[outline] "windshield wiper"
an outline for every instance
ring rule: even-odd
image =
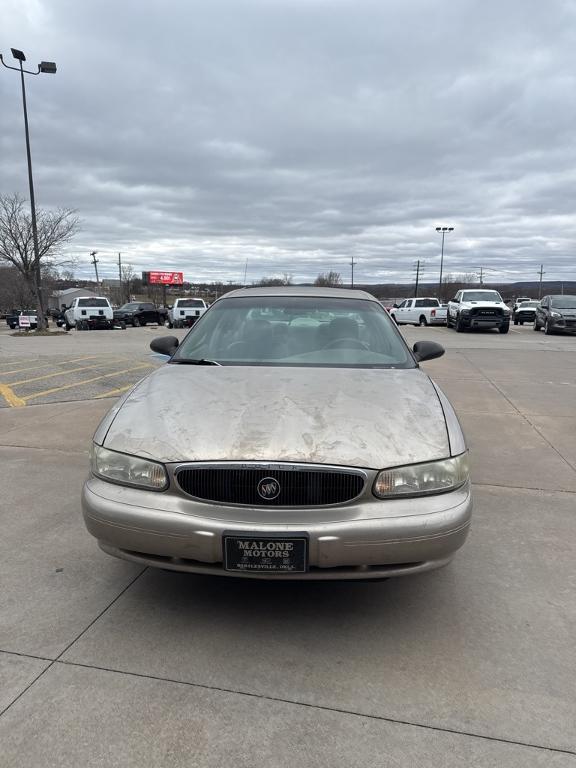
[[[217,366],[221,366],[221,364],[216,361],[205,359],[174,359],[169,362],[176,364],[198,365]]]

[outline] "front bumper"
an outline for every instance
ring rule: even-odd
[[[576,320],[572,319],[558,318],[549,317],[548,321],[550,328],[557,332],[564,331],[570,333],[576,333]]]
[[[499,316],[467,315],[461,314],[461,322],[464,327],[469,328],[500,328],[498,327],[509,325],[510,321],[510,315]]]
[[[389,501],[359,501],[337,507],[285,509],[223,507],[174,495],[127,488],[90,477],[83,488],[82,505],[86,526],[104,551],[114,556],[148,565],[174,570],[249,578],[283,579],[319,579],[380,578],[421,572],[444,566],[464,543],[469,530],[472,502],[469,485],[444,495]],[[309,572],[293,574],[243,573],[225,571],[223,567],[222,534],[228,532],[290,535],[296,531],[305,531],[309,537]]]

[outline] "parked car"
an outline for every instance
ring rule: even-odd
[[[498,291],[485,289],[466,289],[458,291],[456,295],[448,304],[447,326],[455,328],[457,332],[478,328],[497,328],[501,334],[506,334],[509,330],[511,310],[507,307]]]
[[[177,298],[168,312],[168,323],[170,328],[179,328],[192,326],[206,311],[208,307],[205,301],[199,298]]]
[[[6,316],[6,324],[13,330],[23,327],[34,329],[37,328],[37,309],[28,309],[22,310],[12,309]],[[19,318],[28,318],[29,322],[22,322]]]
[[[541,302],[536,308],[536,314],[534,320],[534,330],[537,331],[544,329],[545,334],[549,335],[554,333],[565,332],[576,332],[576,296],[572,295],[550,295],[544,297]]]
[[[442,306],[440,301],[436,298],[414,298],[405,300],[399,305],[392,308],[390,312],[398,324],[410,324],[423,326],[430,325],[446,325],[447,308]]]
[[[110,329],[114,328],[113,315],[113,311],[109,301],[106,297],[77,297],[73,301],[70,307],[64,312],[65,324],[66,329],[69,330],[75,327],[77,330]]]
[[[91,451],[91,470],[81,495],[85,525],[106,553],[138,563],[172,570],[257,578],[296,579],[365,579],[421,573],[445,565],[466,540],[472,509],[466,443],[449,400],[420,367],[420,362],[441,356],[445,350],[433,341],[419,341],[410,350],[392,319],[374,297],[362,291],[330,288],[246,288],[220,297],[180,343],[173,335],[153,340],[151,348],[169,361],[135,386],[105,417],[95,433]]]
[[[514,325],[522,325],[525,323],[533,323],[536,313],[536,309],[539,305],[539,301],[528,300],[515,303],[512,315]]]
[[[113,311],[113,316],[115,321],[126,323],[134,327],[147,325],[149,323],[155,323],[163,326],[167,317],[167,310],[156,307],[152,302],[131,302],[123,305],[120,308]]]

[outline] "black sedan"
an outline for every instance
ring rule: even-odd
[[[569,332],[576,333],[576,295],[552,295],[550,296],[545,296],[537,307],[533,327],[536,332],[542,329],[548,335],[561,332]]]

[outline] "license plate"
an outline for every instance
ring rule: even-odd
[[[308,536],[304,534],[298,534],[288,537],[280,537],[253,533],[242,535],[224,533],[223,539],[224,559],[224,567],[226,571],[247,572],[292,573],[305,573],[308,568]]]

